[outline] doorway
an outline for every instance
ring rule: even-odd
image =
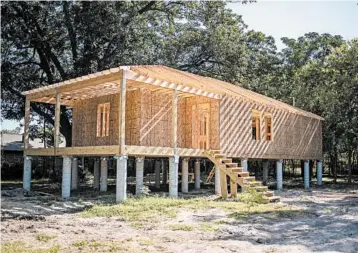
[[[204,149],[209,149],[209,144],[210,120],[210,105],[211,104],[207,103],[205,104],[201,104],[193,105],[192,110],[192,144],[193,148]]]

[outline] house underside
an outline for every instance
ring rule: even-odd
[[[126,156],[136,156],[139,161],[145,157],[171,157],[169,180],[171,196],[177,196],[178,188],[178,164],[180,158],[185,158],[182,163],[185,171],[188,158],[209,158],[216,166],[216,184],[222,184],[215,189],[223,195],[227,195],[227,177],[235,195],[237,184],[243,187],[249,182],[257,182],[249,177],[247,171],[247,159],[265,159],[278,160],[287,159],[322,160],[322,118],[318,116],[264,96],[221,81],[191,74],[162,66],[132,66],[116,68],[25,92],[26,98],[25,123],[25,160],[33,156],[64,156],[64,168],[76,166],[76,162],[70,162],[74,157],[89,156],[107,157],[112,156],[118,159],[117,168],[117,185],[117,200],[122,201],[125,197],[124,177],[126,177]],[[35,149],[29,148],[28,141],[30,110],[30,103],[55,103],[55,145],[51,148]],[[72,109],[72,147],[60,147],[60,119],[61,105]],[[232,162],[232,158],[239,158],[243,161],[241,167]],[[260,187],[255,183],[251,185]]]

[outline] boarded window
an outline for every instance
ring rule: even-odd
[[[256,110],[253,110],[252,113],[252,139],[255,140],[260,140],[260,112]]]
[[[272,117],[269,115],[265,115],[265,138],[267,141],[271,141],[272,139]]]
[[[100,137],[109,136],[109,119],[110,107],[110,103],[103,103],[105,104],[100,104],[98,105],[97,116],[97,137]]]

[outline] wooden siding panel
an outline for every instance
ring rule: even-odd
[[[278,159],[322,159],[322,128],[320,120],[275,109],[245,101],[225,95],[220,102],[220,146],[222,151],[230,157]],[[252,109],[260,110],[260,118],[261,140],[252,140],[251,131],[251,123]],[[265,125],[264,116],[266,112],[272,114],[272,141],[265,141]]]

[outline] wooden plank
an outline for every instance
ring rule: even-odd
[[[28,149],[29,147],[29,136],[30,118],[30,100],[27,95],[25,99],[25,108],[24,125],[24,149]]]
[[[232,180],[230,180],[230,187],[231,197],[237,197],[237,182],[236,182]]]
[[[174,151],[174,155],[177,155],[177,136],[178,114],[178,91],[175,89],[173,93],[172,113],[172,143]]]
[[[61,103],[60,105],[61,95],[60,93],[57,93],[56,96],[55,114],[55,133],[54,145],[55,149],[59,147],[60,141],[60,109]]]
[[[125,153],[125,127],[126,107],[126,70],[122,70],[121,87],[119,103],[118,112],[119,118],[118,116],[119,124],[119,139],[120,155],[124,155]]]
[[[221,190],[221,194],[224,199],[228,197],[227,184],[227,176],[225,172],[224,173],[224,169],[220,168],[220,178]]]
[[[29,149],[25,150],[24,154],[31,156],[51,156],[55,155],[60,156],[74,156],[78,155],[85,156],[116,155],[119,153],[119,146],[115,145],[112,145],[108,146],[96,146],[74,147],[65,147],[56,149],[56,154],[54,148],[49,148]]]

